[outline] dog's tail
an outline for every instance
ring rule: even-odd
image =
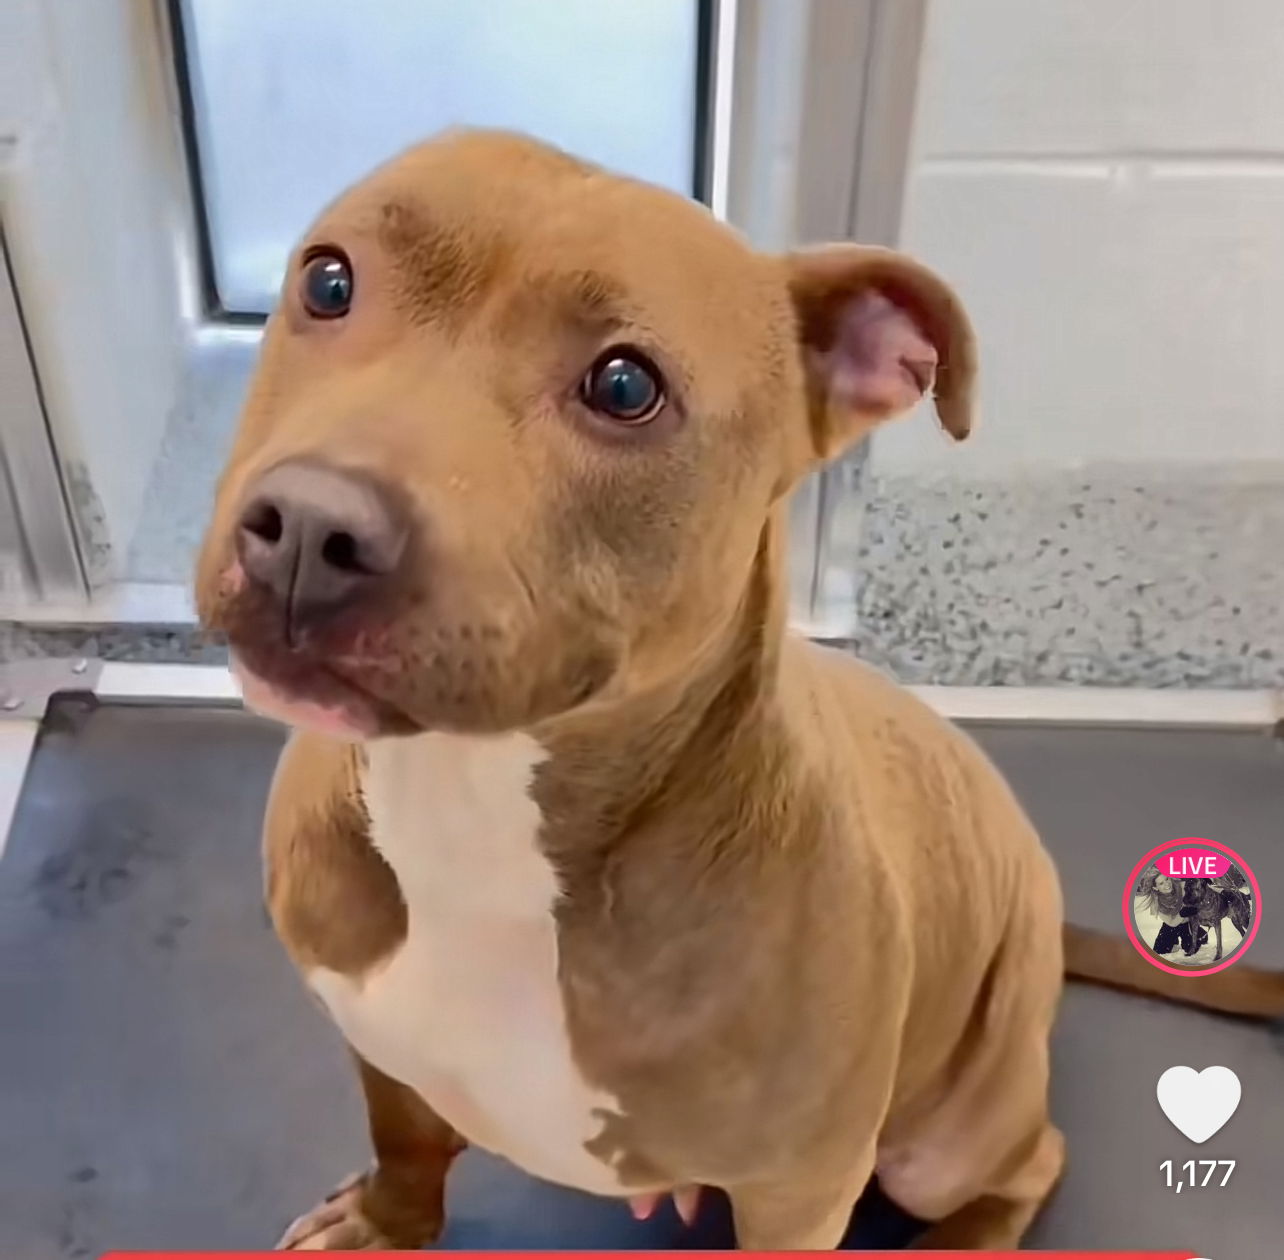
[[[1064,930],[1065,968],[1067,978],[1226,1014],[1271,1021],[1284,1020],[1284,972],[1257,969],[1241,963],[1212,975],[1171,975],[1148,964],[1126,939],[1067,924]]]

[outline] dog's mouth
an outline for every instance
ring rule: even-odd
[[[595,638],[577,652],[547,634],[523,635],[503,611],[456,609],[452,616],[411,602],[366,609],[290,634],[279,609],[265,593],[244,581],[233,566],[201,607],[204,626],[227,641],[247,708],[278,722],[352,741],[433,730],[496,733],[522,727],[582,704],[610,681],[619,653],[602,649]],[[549,667],[540,669],[542,643],[553,656]]]
[[[370,626],[337,626],[324,635],[289,636],[282,614],[261,591],[247,585],[238,565],[225,570],[215,594],[201,613],[207,628],[224,639],[229,646],[232,672],[238,683],[247,709],[292,727],[314,730],[352,741],[417,729],[400,709],[383,697],[396,671],[385,661]]]
[[[229,635],[232,673],[239,683],[245,705],[252,711],[295,728],[314,730],[343,740],[358,741],[381,735],[407,733],[417,728],[409,718],[368,683],[351,657],[311,648],[302,650],[254,636]]]
[[[369,738],[384,732],[391,725],[398,725],[385,704],[325,665],[299,661],[286,668],[256,668],[242,655],[234,651],[232,655],[232,671],[240,686],[246,707],[262,716],[299,728],[315,730],[338,738],[356,741]]]
[[[289,686],[274,682],[250,669],[240,658],[232,656],[232,671],[239,685],[245,706],[253,712],[290,726],[316,730],[341,738],[360,740],[374,733],[373,715],[365,701],[333,678],[321,672],[312,680],[295,680]]]

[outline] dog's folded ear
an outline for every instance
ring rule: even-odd
[[[786,257],[789,291],[795,311],[806,377],[811,433],[815,454],[822,459],[833,457],[880,422],[904,413],[930,393],[943,428],[957,441],[966,437],[972,428],[976,366],[975,339],[967,316],[955,292],[929,269],[896,251],[853,245],[836,245],[794,252]]]

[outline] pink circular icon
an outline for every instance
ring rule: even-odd
[[[1171,975],[1212,975],[1238,962],[1252,943],[1260,921],[1260,889],[1255,875],[1240,855],[1224,844],[1198,837],[1181,837],[1156,846],[1136,864],[1124,889],[1122,907],[1125,928],[1134,947],[1149,963]]]

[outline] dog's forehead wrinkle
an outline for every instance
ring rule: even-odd
[[[477,224],[466,224],[435,213],[416,201],[396,198],[383,201],[376,213],[376,238],[390,265],[394,298],[414,323],[440,321],[463,315],[484,293],[503,267],[504,243],[500,237]]]
[[[565,272],[537,272],[529,277],[530,284],[536,291],[545,290],[570,318],[581,318],[586,322],[612,322],[623,323],[636,318],[636,311],[630,300],[627,285],[600,270],[580,268]]]

